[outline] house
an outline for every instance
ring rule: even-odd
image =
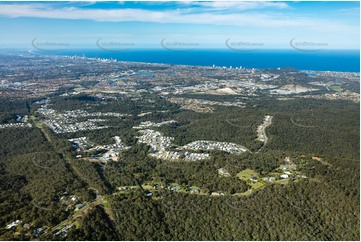
[[[57,232],[55,233],[54,234],[54,235],[56,238],[63,237],[67,236],[69,229],[70,229],[75,226],[72,224],[70,225],[68,225],[63,228]]]
[[[169,190],[176,191],[180,190],[180,186],[174,186],[176,187],[171,187],[171,189]]]
[[[148,197],[152,197],[153,195],[153,193],[148,191],[149,192],[145,192],[145,196]]]
[[[34,231],[33,236],[36,237],[37,237],[45,231],[45,229],[46,228],[43,227],[39,228],[35,230]]]
[[[85,204],[77,204],[76,203],[75,208],[76,211],[85,206]]]
[[[6,226],[7,229],[10,229],[14,227],[16,227],[23,221],[17,220],[11,223]]]
[[[290,177],[286,174],[282,174],[284,175],[280,175],[280,178],[284,179],[288,179]]]
[[[266,182],[271,182],[275,181],[275,177],[266,177],[262,179]]]
[[[258,178],[254,176],[253,175],[250,179],[251,182],[257,182],[258,180]]]
[[[224,176],[230,176],[230,173],[223,168],[219,168],[221,169],[218,169],[218,174]]]

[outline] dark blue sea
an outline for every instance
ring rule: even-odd
[[[121,61],[160,63],[188,65],[193,65],[210,66],[214,65],[218,66],[254,68],[260,69],[267,68],[292,67],[301,70],[336,71],[349,72],[360,72],[360,54],[359,50],[323,50],[312,52],[305,52],[294,50],[261,50],[249,52],[240,52],[229,50],[203,50],[183,51],[157,50],[136,50],[117,52],[110,52],[98,49],[96,50],[70,50],[54,53],[60,55],[75,55],[79,56],[83,55],[87,57],[112,58]]]

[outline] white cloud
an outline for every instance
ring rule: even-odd
[[[358,32],[358,26],[352,26],[329,20],[300,17],[296,18],[278,13],[255,13],[249,12],[233,13],[221,13],[210,11],[195,12],[180,8],[175,10],[160,11],[154,10],[122,8],[116,9],[85,9],[73,7],[54,8],[46,4],[0,4],[0,16],[5,16],[13,18],[20,17],[31,17],[55,19],[78,19],[113,22],[125,22],[134,21],[143,22],[166,23],[199,24],[227,25],[234,26],[268,28],[305,28],[303,29],[333,32],[341,31],[341,33],[354,31]],[[201,4],[204,8],[221,9],[232,9],[236,6],[240,9],[245,9],[265,7],[270,6],[280,8],[286,8],[288,5],[280,2],[197,2],[193,4]]]
[[[191,4],[197,6],[202,6],[210,9],[217,10],[234,10],[249,10],[267,8],[271,8],[282,9],[289,8],[288,4],[283,2],[262,2],[250,1],[246,2],[222,1],[215,1],[213,2],[194,2]]]

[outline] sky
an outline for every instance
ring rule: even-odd
[[[171,2],[37,2],[23,1],[25,2],[0,2],[0,48],[41,48],[50,50],[78,48],[100,48],[112,51],[139,48],[201,48],[206,49],[210,48],[267,49],[311,48],[344,49],[359,49],[360,41],[360,3],[356,1],[350,2],[255,2],[228,2],[224,1],[214,2],[197,2],[191,1]]]

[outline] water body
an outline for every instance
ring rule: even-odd
[[[293,49],[289,50],[261,50],[246,52],[230,50],[191,50],[187,51],[155,50],[129,50],[116,52],[112,52],[98,49],[93,50],[70,50],[55,52],[53,53],[36,51],[40,54],[72,55],[105,58],[112,58],[121,61],[143,62],[187,65],[216,66],[236,67],[255,68],[259,69],[268,68],[274,68],[291,67],[302,70],[334,71],[351,72],[360,72],[360,54],[358,50],[324,50],[309,52],[298,51]]]

